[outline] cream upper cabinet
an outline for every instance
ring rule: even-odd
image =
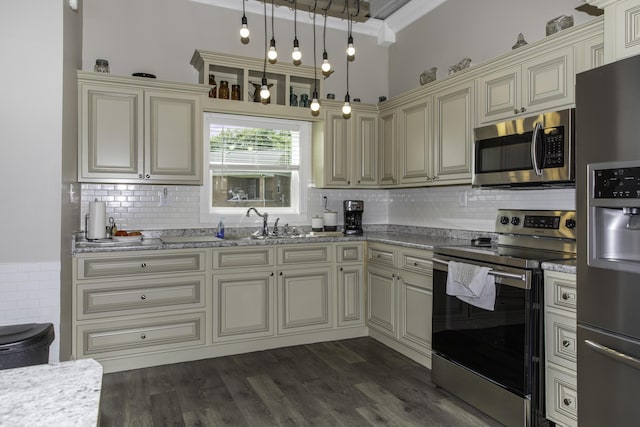
[[[585,71],[592,69],[605,64],[604,34],[598,34],[576,44],[575,49],[575,70],[576,74]]]
[[[605,63],[613,62],[628,57],[640,54],[640,0],[587,0],[586,2],[605,11],[604,18],[604,57]]]
[[[575,79],[573,46],[568,46],[544,54],[519,64],[493,71],[478,78],[478,123],[484,123],[526,115],[540,111],[550,110],[574,103],[574,83]]]
[[[398,182],[402,185],[424,185],[433,180],[432,153],[433,129],[432,125],[433,111],[433,99],[430,95],[402,104],[397,111],[397,140],[399,156],[398,170],[399,174]]]
[[[201,97],[207,90],[205,86],[151,81],[147,79],[110,76],[99,73],[78,72],[79,98],[79,182],[202,184],[202,161],[203,155]]]
[[[472,162],[473,130],[475,125],[474,110],[475,82],[469,81],[438,92],[434,94],[434,182],[442,184],[467,184],[471,182]]]
[[[392,186],[397,184],[397,145],[396,122],[396,109],[390,109],[388,110],[382,110],[379,115],[379,170],[379,182],[381,186]]]
[[[337,188],[362,187],[376,187],[378,183],[378,115],[377,110],[374,106],[364,105],[354,105],[350,119],[345,119],[338,104],[328,106],[324,103],[324,123],[321,132],[315,132],[313,156],[314,162],[314,178],[318,187]],[[316,124],[317,129],[322,125]]]

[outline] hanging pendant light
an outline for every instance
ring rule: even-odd
[[[317,83],[317,74],[316,55],[317,57],[316,48],[316,12],[317,0],[316,0],[314,4],[313,13],[313,49],[314,71],[314,89],[312,97],[312,101],[310,107],[312,115],[317,116],[319,113],[320,108],[320,104],[318,100]]]
[[[325,9],[323,9],[324,13],[323,37],[323,61],[321,67],[323,75],[326,77],[330,75],[332,71],[331,69],[331,65],[328,59],[328,55],[326,49],[326,31],[327,15],[327,11],[330,7],[333,0],[330,0],[329,3]]]
[[[276,63],[278,54],[276,48],[276,43],[274,33],[274,0],[271,0],[271,29],[272,35],[270,43],[270,47],[267,55],[269,60],[272,64]]]
[[[260,96],[262,104],[267,104],[270,97],[270,92],[268,86],[266,75],[267,53],[267,17],[266,2],[264,2],[264,44],[265,50],[264,54],[263,73],[261,81]]]
[[[249,41],[250,31],[249,31],[247,18],[245,12],[245,1],[247,0],[240,0],[242,1],[243,11],[243,15],[241,19],[241,25],[240,32],[241,42],[246,45]]]
[[[349,86],[349,62],[350,62],[347,58],[346,65],[346,85],[347,91],[345,97],[345,102],[342,107],[343,118],[348,119],[351,117],[351,107],[350,103]]]
[[[302,53],[299,48],[299,42],[297,36],[297,0],[294,0],[294,35],[293,48],[292,57],[294,65],[301,65]]]
[[[348,30],[348,39],[346,52],[348,60],[353,61],[355,58],[355,52],[354,41],[352,33],[352,15],[350,14],[348,0],[346,0],[347,4],[347,8]],[[359,14],[359,7],[360,5],[358,0],[358,10],[356,16]]]

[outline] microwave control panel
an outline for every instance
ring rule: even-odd
[[[640,198],[640,167],[620,167],[622,168],[600,169],[594,171],[593,197],[596,199],[621,199]]]
[[[544,168],[557,167],[563,167],[565,159],[564,152],[564,126],[557,126],[559,127],[545,128],[543,131],[544,160],[543,165]]]

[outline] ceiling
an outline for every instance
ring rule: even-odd
[[[370,11],[371,17],[375,19],[384,20],[388,18],[398,10],[406,4],[412,0],[369,0],[370,6]]]

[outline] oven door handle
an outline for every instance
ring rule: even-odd
[[[502,272],[491,270],[488,273],[488,274],[496,277],[516,279],[518,280],[525,281],[527,280],[525,274],[519,274]],[[433,257],[432,262],[439,264],[448,266],[448,261],[446,261]]]

